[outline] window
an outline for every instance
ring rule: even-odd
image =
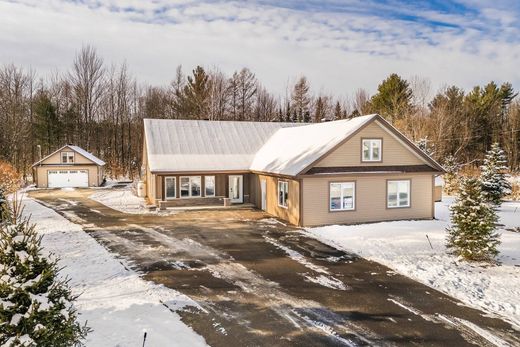
[[[205,176],[205,196],[208,197],[214,197],[215,195],[215,176]]]
[[[172,199],[176,198],[176,177],[165,177],[165,191],[166,199]]]
[[[61,152],[62,163],[74,163],[74,152]]]
[[[388,181],[387,186],[387,207],[389,208],[410,207],[410,180],[403,180],[401,181]]]
[[[355,182],[343,182],[341,183],[330,183],[330,211],[336,211],[355,210]]]
[[[382,140],[380,139],[363,139],[362,142],[362,161],[381,161],[382,159],[381,149],[382,147]]]
[[[183,197],[200,197],[201,195],[201,176],[182,176],[184,177],[180,177],[180,192],[181,192],[180,196]]]
[[[286,181],[278,181],[278,205],[282,207],[287,207],[288,195],[288,182]]]

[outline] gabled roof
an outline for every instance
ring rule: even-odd
[[[79,153],[81,155],[96,164],[100,166],[104,166],[106,163],[92,154],[92,153],[88,152],[80,147],[72,145],[65,145],[38,161],[31,166],[35,166],[41,163],[53,155],[61,151],[66,148],[68,148],[75,152]]]
[[[281,129],[273,135],[257,153],[251,165],[251,170],[281,174],[291,176],[296,176],[313,163],[322,157],[341,143],[352,134],[369,122],[374,119],[378,115],[367,115],[354,118],[350,120],[341,120],[323,123],[311,124],[296,128],[291,128]]]
[[[150,171],[155,172],[234,171],[256,171],[291,176],[303,175],[317,162],[370,123],[376,121],[390,132],[405,146],[419,157],[435,171],[443,171],[443,168],[389,123],[376,113],[351,119],[313,124],[262,122],[213,121],[183,120],[144,119],[144,128],[147,154]]]
[[[151,172],[186,171],[247,171],[256,153],[268,140],[278,130],[285,127],[295,127],[301,125],[293,123],[258,122],[216,121],[190,120],[144,119],[144,133],[149,167]]]

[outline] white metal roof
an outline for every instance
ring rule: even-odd
[[[72,145],[64,145],[55,151],[46,156],[40,160],[33,164],[33,166],[35,166],[39,164],[56,153],[66,148],[69,148],[76,152],[80,154],[91,161],[100,166],[104,166],[106,163],[92,154],[92,153],[88,152],[80,147]]]
[[[347,137],[378,115],[367,115],[347,120],[341,120],[323,123],[311,124],[296,128],[287,128],[278,130],[262,147],[258,152],[251,164],[250,169],[256,171],[260,171],[293,176],[298,174],[332,149]]]
[[[152,172],[181,171],[207,171],[248,170],[256,153],[277,130],[286,127],[294,127],[302,124],[269,122],[206,121],[200,120],[182,120],[144,119],[144,131],[147,148],[148,163]]]

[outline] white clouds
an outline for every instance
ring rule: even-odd
[[[317,91],[321,89],[336,94],[349,94],[360,86],[374,91],[380,81],[394,71],[406,77],[417,75],[431,78],[435,88],[447,83],[467,88],[493,79],[499,82],[508,80],[520,88],[520,72],[516,67],[520,53],[520,46],[494,33],[507,32],[507,39],[520,34],[513,13],[504,13],[502,9],[479,8],[478,15],[452,14],[426,9],[399,8],[394,4],[369,4],[370,12],[361,9],[359,4],[330,3],[328,8],[320,3],[307,4],[308,9],[290,9],[249,2],[139,1],[134,0],[86,1],[82,4],[59,1],[25,1],[25,3],[0,2],[0,63],[14,63],[35,68],[43,73],[56,69],[63,71],[70,66],[74,54],[83,44],[92,43],[109,63],[126,61],[139,80],[164,85],[173,77],[176,65],[180,64],[189,69],[196,65],[219,66],[227,74],[246,65],[254,70],[267,87],[283,93],[288,78],[302,74],[307,75]],[[380,15],[392,9],[402,15]],[[288,7],[295,8],[300,3],[288,3]],[[444,25],[433,25],[429,22],[440,22]],[[408,20],[413,15],[417,20]]]

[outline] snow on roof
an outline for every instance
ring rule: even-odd
[[[105,162],[95,156],[91,153],[77,146],[73,145],[66,146],[72,149],[86,158],[90,160],[98,165],[102,166],[106,164]]]
[[[315,124],[311,124],[295,128],[286,128],[278,130],[262,147],[256,155],[250,167],[251,170],[294,176],[298,174],[332,149],[342,141],[372,119],[378,116],[374,114],[354,118],[350,120],[342,120]]]
[[[151,171],[157,172],[176,171],[212,171],[235,170],[248,170],[251,163],[256,153],[277,130],[286,127],[295,127],[302,124],[269,122],[206,121],[200,120],[182,120],[144,119],[144,130],[147,148],[148,163]]]
[[[39,164],[56,153],[63,150],[65,148],[69,148],[85,157],[86,158],[98,165],[101,166],[105,165],[106,163],[92,154],[92,153],[88,152],[80,147],[72,145],[64,145],[55,151],[46,156],[40,160],[34,163],[32,166],[35,166]]]

